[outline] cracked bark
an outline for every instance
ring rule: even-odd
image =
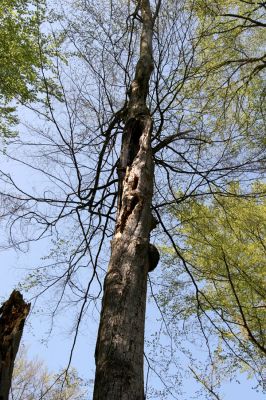
[[[30,309],[30,304],[25,303],[20,292],[14,290],[8,300],[4,303],[0,309],[0,382],[0,400],[8,400],[8,398],[15,358],[18,350],[24,326],[25,321]]]
[[[151,207],[154,169],[151,146],[152,119],[146,103],[149,87],[149,80],[153,69],[152,48],[153,20],[149,0],[140,0],[138,4],[142,19],[142,30],[140,46],[140,55],[136,68],[134,80],[132,81],[127,106],[120,158],[120,189],[115,233],[111,245],[111,256],[105,281],[101,315],[95,354],[96,368],[94,391],[94,400],[144,400],[144,393],[143,362],[144,342],[144,330],[147,284],[147,277],[150,259],[149,252],[150,246],[149,242],[150,232],[153,226]]]

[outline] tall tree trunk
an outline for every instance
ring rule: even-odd
[[[25,321],[30,309],[30,304],[25,303],[21,294],[17,291],[13,291],[8,300],[4,303],[0,309],[0,382],[0,400],[8,400],[9,391],[10,389],[14,363],[19,346],[24,326]]]
[[[144,393],[143,362],[144,342],[144,331],[146,300],[147,276],[151,257],[150,252],[153,247],[149,243],[150,232],[154,224],[151,208],[154,169],[151,146],[152,119],[146,103],[149,87],[149,81],[153,68],[152,47],[153,21],[149,0],[140,0],[138,4],[142,20],[142,30],[140,48],[140,57],[137,64],[134,80],[132,81],[127,106],[120,158],[120,188],[116,228],[111,245],[111,256],[105,281],[99,330],[95,354],[96,364],[96,373],[94,391],[94,400],[144,400]]]

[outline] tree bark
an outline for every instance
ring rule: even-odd
[[[13,291],[9,299],[4,303],[0,309],[0,400],[8,400],[9,393],[15,358],[18,350],[23,330],[25,321],[30,309],[30,304],[25,303],[21,294],[17,291]]]
[[[95,354],[96,364],[96,372],[93,400],[144,400],[143,362],[145,313],[146,303],[147,277],[149,266],[150,232],[154,225],[151,209],[154,169],[151,147],[152,119],[146,103],[149,87],[149,80],[153,69],[152,46],[153,26],[154,22],[151,11],[149,0],[139,0],[138,6],[141,13],[142,29],[140,48],[140,55],[136,68],[134,79],[131,84],[128,102],[125,115],[125,121],[120,158],[120,183],[116,229],[111,245],[111,256],[104,285],[104,291],[98,336]]]

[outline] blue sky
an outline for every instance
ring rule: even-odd
[[[38,302],[28,320],[23,337],[24,342],[28,348],[30,357],[39,356],[51,370],[56,372],[61,368],[65,367],[68,361],[73,338],[71,334],[71,324],[74,313],[66,311],[55,322],[55,327],[51,334],[48,334],[51,320],[47,314],[47,305],[52,294],[52,290],[48,296]],[[50,238],[48,238],[31,244],[28,251],[23,252],[13,249],[1,251],[0,292],[0,300],[3,301],[8,298],[12,290],[23,278],[28,273],[29,269],[37,267],[40,263],[40,259],[48,253],[51,248]],[[92,395],[92,381],[94,377],[94,354],[99,314],[95,308],[86,317],[86,322],[82,325],[74,355],[72,364],[83,378],[90,380],[89,393],[89,399]],[[239,383],[224,382],[221,390],[224,400],[230,400],[235,397],[239,397],[243,400],[265,400],[265,394],[251,389],[257,384],[243,375],[239,375],[238,379]],[[41,180],[38,173],[26,170],[16,162],[9,160],[3,154],[0,168],[11,174],[20,185],[31,192],[35,190],[39,184],[46,185],[45,181]],[[184,378],[183,384],[185,393],[180,399],[185,400],[202,397],[197,397],[197,392],[200,388],[192,378]],[[156,322],[158,318],[158,314],[153,304],[148,303],[146,328],[147,338],[156,328]],[[160,382],[151,374],[150,383],[155,386]],[[4,227],[0,225],[0,230],[3,240],[6,233]],[[29,293],[24,295],[28,301],[31,295]],[[167,399],[171,400],[172,396],[168,395]],[[184,365],[188,362],[184,357]],[[8,147],[8,153],[12,148]],[[178,367],[182,369],[182,364]]]
[[[37,356],[44,361],[52,371],[56,371],[66,365],[68,359],[72,341],[68,331],[67,333],[64,326],[68,324],[68,314],[62,315],[55,325],[55,329],[48,338],[47,333],[49,326],[49,318],[41,313],[35,315],[31,315],[25,328],[23,337],[23,341],[29,349],[29,357],[33,357]],[[6,251],[1,253],[0,296],[1,300],[7,299],[11,291],[25,274],[29,265],[33,265],[37,263],[40,255],[46,248],[45,243],[39,243],[32,246],[31,250],[27,253],[16,252],[13,250]],[[79,337],[72,364],[78,371],[80,375],[86,379],[92,380],[94,375],[94,360],[93,356],[97,330],[97,312],[92,317],[87,319],[81,330]],[[265,394],[252,390],[252,386],[255,386],[255,382],[249,379],[244,375],[239,375],[238,379],[239,383],[224,382],[221,392],[224,400],[230,400],[233,398],[240,398],[243,400],[265,400]],[[184,383],[184,389],[187,395],[182,396],[179,400],[186,400],[195,398],[199,399],[204,397],[194,397],[196,391],[200,388],[193,379],[187,379]],[[149,305],[147,311],[147,324],[146,333],[152,332],[157,318],[152,305]],[[92,395],[92,381],[90,381],[89,390],[89,400]],[[154,377],[151,377],[151,383],[155,383]],[[40,301],[39,307],[40,309],[42,304]],[[169,395],[169,400],[173,398]]]

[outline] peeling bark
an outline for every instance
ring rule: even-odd
[[[149,0],[140,0],[138,4],[142,19],[142,31],[140,47],[140,56],[136,68],[135,76],[130,88],[129,99],[125,113],[125,121],[120,158],[119,175],[120,183],[116,229],[111,245],[111,256],[104,285],[104,293],[95,355],[96,365],[96,371],[94,391],[94,400],[144,400],[144,393],[143,362],[144,342],[144,330],[147,284],[147,275],[150,268],[151,257],[150,252],[151,246],[149,242],[150,232],[154,225],[154,219],[151,213],[154,169],[151,146],[152,119],[146,103],[149,87],[149,80],[153,69],[152,48],[153,21]]]
[[[8,398],[15,358],[18,350],[24,326],[25,321],[30,309],[30,304],[25,303],[21,294],[17,291],[13,291],[9,299],[4,303],[0,309],[0,400],[8,400]]]

